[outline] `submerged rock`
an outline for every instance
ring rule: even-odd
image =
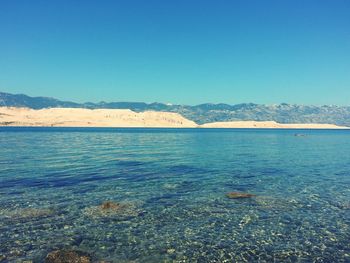
[[[165,189],[170,190],[176,189],[178,186],[178,184],[168,183],[166,183],[161,186]]]
[[[9,210],[9,209],[1,211],[2,215],[6,218],[9,218],[13,220],[18,219],[28,219],[44,217],[50,216],[54,214],[54,210],[50,209],[36,208],[25,208],[23,209],[19,209]]]
[[[255,197],[256,195],[248,193],[238,192],[230,192],[226,194],[226,198],[227,197],[231,199],[235,199],[248,198]]]
[[[30,218],[43,217],[52,215],[54,212],[53,210],[49,209],[42,209],[28,208],[30,209],[25,209],[18,213],[19,217],[26,218]]]
[[[342,202],[334,202],[336,203],[332,203],[332,205],[340,209],[345,210],[349,210],[350,208],[350,202],[344,202],[346,203]]]
[[[92,262],[91,257],[89,254],[84,252],[72,250],[58,250],[51,252],[46,256],[45,263],[88,263]]]
[[[107,201],[101,204],[101,209],[104,210],[117,210],[122,209],[124,205],[122,205],[122,204],[110,201]]]
[[[274,197],[259,196],[254,200],[257,205],[257,208],[265,210],[286,211],[290,211],[294,209],[299,209],[303,207],[303,204],[298,201],[294,199],[272,198]]]
[[[131,217],[138,216],[140,212],[136,209],[135,205],[131,203],[120,203],[111,201],[107,201],[105,202],[104,202],[100,205],[87,208],[84,210],[84,214],[92,218],[117,218],[119,219]]]

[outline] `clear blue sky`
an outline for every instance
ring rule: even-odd
[[[34,96],[42,95],[81,102],[86,101],[123,101],[168,102],[186,104],[197,104],[207,102],[239,103],[244,102],[267,103],[333,104],[350,105],[350,0],[228,0],[224,1],[216,0],[112,0],[108,1],[42,0],[0,0],[0,91],[28,94]]]

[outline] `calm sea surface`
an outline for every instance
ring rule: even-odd
[[[294,130],[182,129],[141,129],[11,128],[0,128],[0,260],[12,262],[27,260],[42,262],[50,251],[58,249],[72,249],[88,252],[94,259],[118,262],[350,262],[350,131],[316,130],[312,131]],[[255,197],[243,199],[228,199],[225,194],[234,191],[253,193]],[[110,209],[100,205],[107,201],[119,202]],[[296,132],[307,136],[295,136]]]

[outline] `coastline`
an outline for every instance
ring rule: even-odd
[[[274,121],[234,121],[232,122],[220,122],[208,123],[201,125],[201,128],[235,128],[240,129],[238,128],[247,129],[350,129],[350,127],[334,125],[335,124],[329,124],[307,123],[300,123],[286,124],[278,123]]]
[[[235,121],[207,123],[199,125],[177,113],[169,112],[148,111],[142,112],[135,112],[128,109],[96,109],[74,108],[49,108],[37,110],[28,108],[6,107],[0,107],[0,127],[91,127],[137,128],[220,128],[265,129],[350,129],[350,127],[340,126],[334,124],[302,123],[284,124],[273,121]]]

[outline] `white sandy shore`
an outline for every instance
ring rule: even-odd
[[[64,108],[52,108],[36,110],[26,108],[6,107],[0,107],[0,126],[32,126],[55,127],[142,127],[197,128],[269,128],[292,129],[349,129],[349,127],[344,127],[331,124],[282,124],[272,121],[245,121],[223,122],[217,122],[198,125],[194,122],[187,119],[177,113],[148,111],[139,113],[126,109],[100,109]]]
[[[349,129],[349,127],[339,126],[332,124],[318,124],[314,123],[304,124],[284,124],[278,123],[274,121],[233,121],[231,122],[221,122],[207,123],[200,126],[203,128],[263,128],[286,129]]]
[[[137,113],[127,109],[94,109],[94,110],[78,108],[55,108],[35,110],[26,108],[0,107],[0,126],[47,126],[70,127],[196,127],[197,124],[181,116],[180,114],[167,112],[158,112],[150,111]]]

